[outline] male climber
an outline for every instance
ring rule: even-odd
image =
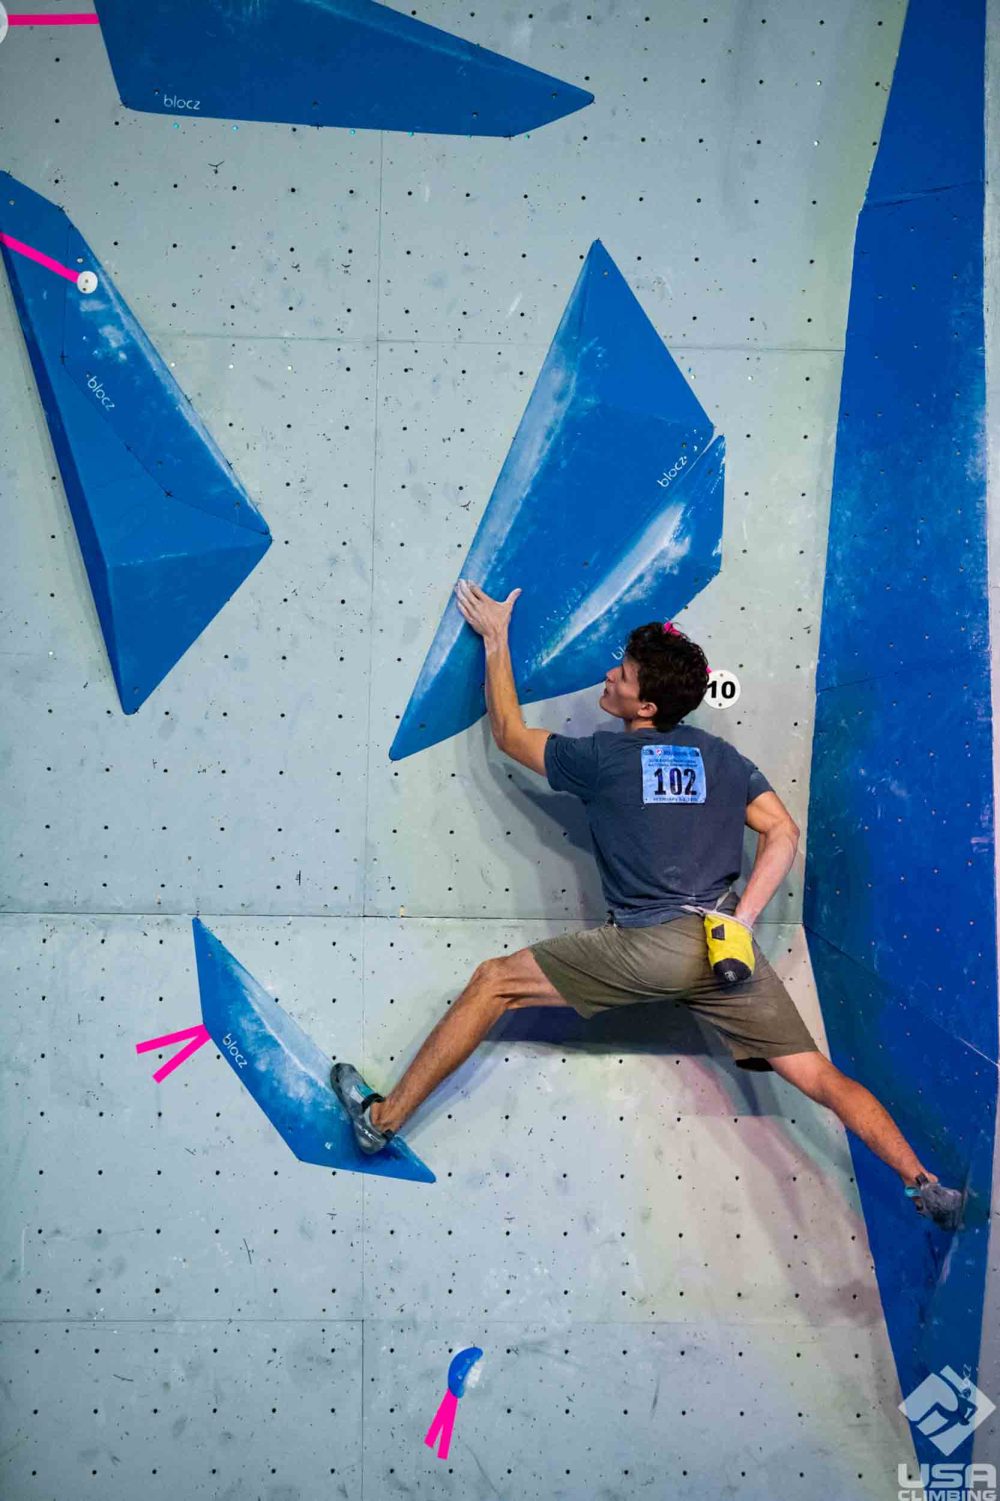
[[[965,1196],[925,1169],[886,1110],[864,1085],[843,1074],[820,1052],[780,979],[752,937],[753,925],[787,874],[797,851],[799,827],[760,771],[725,739],[681,723],[704,699],[708,665],[702,649],[670,624],[650,623],[631,631],[621,664],[608,673],[600,702],[605,712],[624,721],[625,733],[602,731],[578,738],[524,726],[508,649],[509,620],[519,589],[500,602],[463,579],[454,590],[462,616],[485,641],[487,701],[494,738],[500,750],[585,802],[609,918],[604,925],[542,941],[480,965],[387,1097],[372,1090],[349,1063],[335,1063],[330,1082],[351,1120],[360,1149],[369,1155],[381,1150],[431,1092],[469,1056],[506,1011],[525,1007],[570,1005],[586,1018],[614,1006],[672,996],[717,1029],[739,1067],[775,1071],[812,1099],[828,1107],[899,1175],[917,1210],[947,1230],[959,1228]],[[759,834],[755,864],[741,898],[731,887],[740,874],[744,823]]]

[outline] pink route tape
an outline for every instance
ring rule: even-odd
[[[50,15],[38,14],[8,14],[9,26],[64,25],[95,25],[100,23],[97,15],[93,13],[67,13]]]
[[[436,1443],[440,1440],[437,1456],[441,1461],[448,1458],[458,1404],[458,1397],[449,1390],[444,1395],[424,1440],[425,1444],[433,1449]]]
[[[6,233],[0,232],[0,243],[12,250],[37,262],[46,268],[76,283],[78,279],[78,273],[64,266],[45,254],[23,243]]]
[[[200,1024],[169,1034],[146,1040],[135,1045],[137,1054],[191,1039],[177,1054],[154,1073],[153,1078],[158,1084],[184,1062],[196,1051],[210,1040],[210,1035],[205,1025]]]

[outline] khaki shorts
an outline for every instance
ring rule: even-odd
[[[736,985],[719,985],[710,968],[702,916],[684,914],[654,926],[624,928],[612,923],[542,941],[529,947],[544,974],[564,999],[586,1019],[611,1007],[667,998],[679,1001],[718,1031],[738,1066],[769,1071],[769,1058],[819,1050],[781,980],[754,939],[755,969],[751,978]],[[734,912],[740,898],[731,889],[718,905],[719,911]]]

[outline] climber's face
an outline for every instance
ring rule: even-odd
[[[639,691],[637,664],[626,655],[620,664],[606,674],[605,687],[600,699],[600,707],[606,712],[625,721],[627,729],[652,728],[656,709],[655,705],[640,698]]]

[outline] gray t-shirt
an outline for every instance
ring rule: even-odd
[[[597,864],[608,909],[622,927],[654,925],[682,915],[684,903],[714,907],[741,872],[745,807],[772,786],[755,765],[725,739],[681,723],[672,730],[598,731],[586,738],[551,734],[544,747],[545,770],[551,788],[576,794],[586,806]]]

